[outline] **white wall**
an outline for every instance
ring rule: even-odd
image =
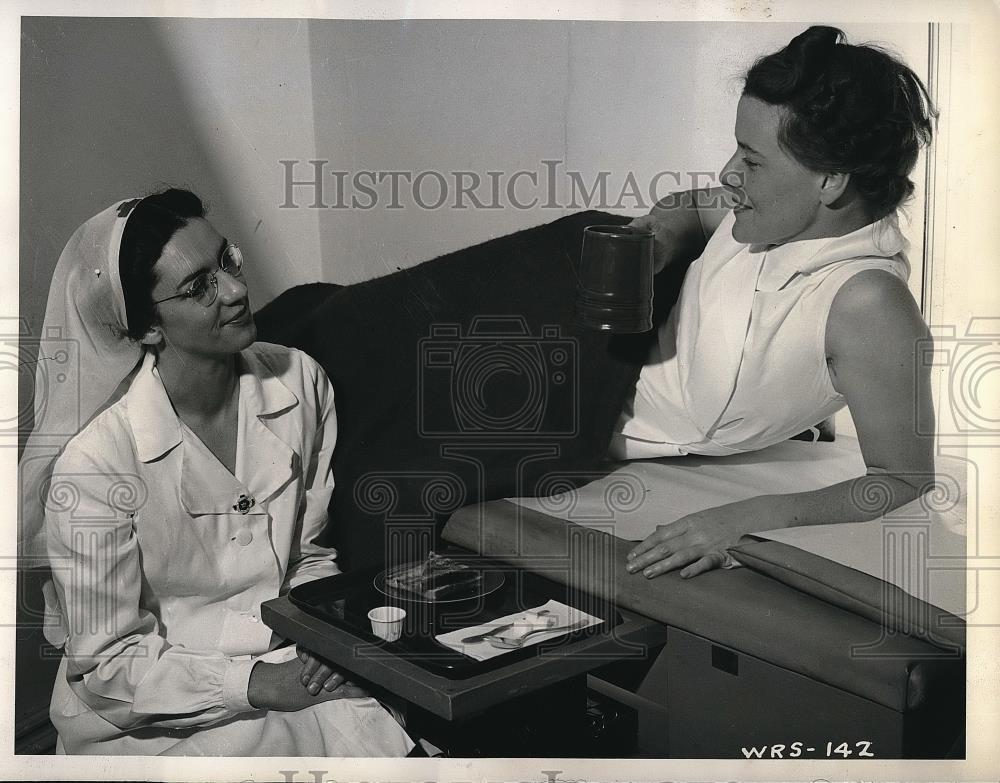
[[[676,170],[686,186],[693,172],[714,172],[729,157],[739,76],[756,55],[780,47],[803,26],[788,24],[448,21],[26,19],[24,23],[22,194],[22,312],[34,324],[40,319],[46,283],[62,245],[76,225],[115,198],[146,192],[164,183],[186,183],[210,200],[219,227],[249,248],[251,294],[260,305],[292,284],[320,279],[352,283],[584,207],[570,198],[567,171],[578,171],[588,187],[602,171],[610,172],[607,207],[637,215],[645,206],[628,197],[617,203],[627,172],[633,173],[646,198],[655,173]],[[421,209],[404,183],[403,209],[388,209],[389,183],[379,186],[380,202],[372,209],[310,209],[310,188],[295,189],[296,208],[283,208],[286,176],[279,160],[297,160],[295,178],[310,178],[312,159],[322,159],[329,170],[442,172],[449,180],[449,202],[439,209]],[[515,197],[540,200],[533,209],[516,209],[503,193],[500,209],[455,209],[453,171],[473,171],[485,181],[477,193],[488,203],[487,171],[501,172],[505,184],[517,170],[535,172],[540,184],[535,188],[522,178]],[[927,69],[925,25],[844,27],[855,40],[885,39],[923,76]],[[559,161],[554,180],[561,209],[546,208],[546,160]],[[438,186],[427,178],[423,194],[432,201]],[[657,192],[678,187],[668,177]],[[333,179],[326,178],[326,201],[330,201]]]
[[[320,209],[324,279],[351,282],[382,274],[488,238],[551,219],[584,206],[583,197],[572,198],[567,171],[577,171],[589,189],[602,171],[609,171],[606,208],[637,215],[649,206],[621,196],[628,172],[633,174],[647,203],[650,182],[658,171],[678,172],[681,181],[661,178],[658,194],[689,186],[695,173],[715,173],[728,158],[733,147],[732,130],[742,74],[756,56],[779,48],[805,27],[799,24],[659,23],[501,21],[315,21],[309,21],[317,157],[328,162],[326,170],[434,172],[474,171],[485,181],[490,170],[503,171],[506,181],[518,171],[533,171],[540,184],[533,188],[523,177],[514,195],[523,202],[539,197],[536,207],[519,210],[504,196],[501,209],[455,209],[452,199],[439,209],[422,209],[404,184],[399,209],[389,209],[390,183],[377,187],[379,202],[371,209]],[[902,54],[920,76],[926,77],[927,25],[904,25],[844,25],[852,40],[882,40]],[[920,220],[914,230],[914,291],[919,296]],[[546,208],[546,182],[555,181],[559,209]],[[295,198],[301,212],[312,201],[313,188],[299,188]],[[298,180],[312,177],[313,169],[304,163],[296,169]],[[543,160],[562,161],[550,180]],[[332,203],[333,180],[328,177],[322,198]],[[910,211],[922,218],[922,201],[917,200]],[[438,189],[426,180],[428,201]]]
[[[98,19],[24,17],[22,25],[20,280],[20,315],[34,336],[40,333],[50,278],[63,246],[77,226],[113,201],[175,185],[189,187],[205,199],[217,228],[246,249],[252,302],[262,304],[290,285],[320,279],[319,219],[315,211],[279,211],[282,195],[277,160],[281,156],[311,157],[315,151],[307,24],[293,20]],[[19,373],[19,411],[22,428],[30,426],[32,372]]]
[[[608,181],[624,183],[625,172],[634,171],[641,182],[664,170],[680,172],[683,184],[688,187],[697,173],[718,172],[734,151],[733,125],[744,73],[758,56],[775,51],[804,29],[805,25],[785,23],[586,23],[571,24],[570,71],[570,99],[568,105],[568,158],[570,166],[588,173],[592,179],[600,167],[616,173]],[[927,26],[922,24],[876,25],[841,25],[851,42],[880,42],[900,54],[922,79],[927,79]],[[919,300],[923,232],[923,161],[913,175],[918,190],[908,212],[916,218],[912,226],[904,226],[912,242],[912,289]],[[674,190],[670,178],[663,178],[664,190]],[[617,195],[622,185],[608,189]]]
[[[568,67],[568,25],[549,22],[411,21],[366,22],[312,21],[310,25],[318,159],[330,160],[330,168],[351,171],[441,172],[449,182],[455,170],[475,171],[485,180],[489,170],[499,170],[508,177],[518,170],[539,171],[543,158],[564,156]],[[391,183],[383,182],[381,202],[373,209],[326,209],[321,216],[324,278],[338,282],[351,282],[386,273],[479,241],[560,216],[558,211],[546,216],[539,210],[453,208],[453,197],[440,209],[424,209],[404,184],[403,209],[390,209]],[[424,178],[423,204],[435,203],[440,189],[435,179]]]
[[[929,244],[931,263],[924,313],[934,335],[934,394],[937,405],[937,428],[942,451],[962,455],[983,466],[993,460],[992,473],[982,472],[969,483],[977,494],[975,504],[970,493],[970,511],[978,510],[983,517],[1000,506],[1000,492],[994,479],[1000,409],[1000,362],[997,358],[1000,339],[1000,313],[997,306],[1000,276],[996,247],[1000,247],[1000,221],[995,217],[1000,190],[1000,159],[995,142],[1000,134],[1000,114],[996,111],[998,92],[995,80],[983,76],[1000,72],[1000,35],[995,27],[948,23],[940,29],[941,59],[937,88],[950,111],[943,116],[934,161],[933,211],[935,216]],[[970,520],[970,552],[979,552],[980,544],[973,536],[975,520]]]
[[[313,108],[308,22],[293,20],[222,20],[174,18],[154,21],[154,30],[168,57],[165,65],[184,87],[182,94],[199,145],[206,153],[234,239],[247,250],[252,300],[261,304],[292,285],[320,278],[319,216],[312,210],[280,211],[282,195],[278,160],[285,158],[308,158],[314,155]]]
[[[49,276],[64,242],[81,222],[116,199],[145,194],[169,184],[188,185],[211,204],[211,217],[223,232],[249,249],[248,275],[254,300],[263,302],[290,285],[319,277],[318,215],[309,211],[279,213],[281,195],[277,159],[282,156],[310,157],[315,151],[307,26],[294,20],[90,19],[25,19],[23,26],[22,155],[22,313],[34,322],[41,318]]]

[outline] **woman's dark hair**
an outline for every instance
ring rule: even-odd
[[[122,235],[119,256],[119,269],[124,295],[129,338],[138,341],[158,320],[151,292],[156,280],[154,268],[166,245],[177,230],[186,225],[191,219],[204,217],[205,211],[202,201],[192,192],[182,189],[170,189],[142,198],[130,212]]]
[[[745,77],[744,95],[788,109],[781,123],[778,140],[782,147],[804,166],[818,172],[850,174],[850,182],[864,200],[873,220],[892,212],[911,195],[914,187],[908,177],[916,162],[920,146],[931,142],[933,118],[937,115],[925,87],[917,75],[900,60],[874,45],[848,45],[841,29],[815,25],[794,38],[784,49],[756,60]]]

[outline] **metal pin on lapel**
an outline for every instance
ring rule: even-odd
[[[255,499],[242,493],[236,503],[232,506],[233,510],[237,511],[242,514],[247,514],[251,508],[255,505]]]

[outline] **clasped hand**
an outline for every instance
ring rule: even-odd
[[[342,674],[335,672],[329,664],[302,647],[297,647],[297,657],[281,663],[258,662],[251,671],[247,699],[253,708],[286,711],[297,711],[324,701],[345,698],[360,698],[368,695],[363,689],[346,680]]]
[[[301,646],[297,646],[296,653],[303,666],[299,680],[309,693],[315,696],[322,691],[332,693],[342,687],[359,692],[364,695],[360,688],[347,681],[344,675],[334,670],[325,660],[320,658]]]
[[[734,546],[744,534],[751,532],[743,515],[722,507],[688,515],[666,525],[660,525],[628,554],[626,566],[630,573],[640,573],[649,578],[680,568],[680,577],[687,578],[727,565],[732,561],[726,550]]]

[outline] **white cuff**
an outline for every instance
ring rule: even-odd
[[[222,695],[224,707],[231,712],[238,713],[252,711],[256,709],[248,700],[248,687],[251,671],[256,661],[252,659],[229,659],[223,678]]]

